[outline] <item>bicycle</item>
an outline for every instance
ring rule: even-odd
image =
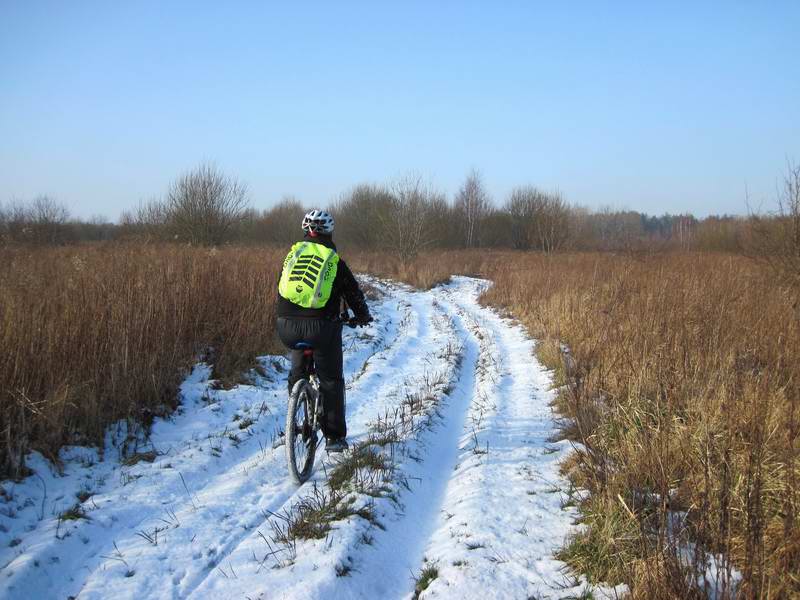
[[[319,380],[316,374],[314,364],[314,350],[309,344],[299,343],[295,349],[303,351],[303,366],[304,376],[295,383],[290,394],[287,411],[285,434],[285,445],[290,476],[296,484],[303,484],[310,477],[313,467],[324,411],[319,385]],[[343,319],[343,324],[355,328],[357,325],[353,319]]]

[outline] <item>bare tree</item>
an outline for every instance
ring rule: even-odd
[[[69,218],[69,211],[65,206],[47,195],[35,197],[30,206],[30,216],[34,239],[37,243],[46,244],[57,244],[65,241],[65,226]]]
[[[694,231],[697,223],[695,218],[691,215],[679,215],[673,220],[671,234],[674,239],[682,250],[689,250],[693,243],[694,235]]]
[[[135,211],[126,211],[121,214],[120,223],[123,234],[139,238],[147,241],[164,240],[169,238],[167,207],[164,202],[157,199],[153,199],[146,201],[141,201]]]
[[[570,209],[559,193],[546,193],[533,186],[524,186],[513,189],[505,207],[511,218],[512,247],[519,249],[535,248],[549,253],[561,249],[568,241],[570,225]]]
[[[10,241],[40,244],[58,244],[66,242],[69,234],[69,227],[68,223],[69,215],[68,209],[62,204],[48,196],[41,195],[28,202],[14,201],[5,206],[0,213],[0,235],[6,241]]]
[[[461,226],[464,246],[468,248],[481,246],[481,227],[487,215],[491,205],[490,198],[483,185],[480,174],[477,170],[473,169],[468,175],[464,183],[457,194],[455,200],[455,207],[456,215]]]
[[[458,226],[459,221],[453,207],[448,201],[444,194],[435,192],[428,198],[426,215],[428,239],[427,244],[440,248],[457,248],[461,246],[462,242],[459,235]]]
[[[197,244],[210,245],[219,244],[227,240],[233,227],[243,219],[248,202],[246,185],[224,174],[214,164],[204,163],[194,170],[183,175],[170,186],[165,204],[166,220],[178,239]]]
[[[570,231],[570,209],[559,192],[549,194],[545,194],[540,200],[535,220],[533,224],[534,232],[539,248],[547,253],[558,251],[564,247],[569,237]]]
[[[109,219],[102,215],[95,214],[87,220],[71,220],[68,225],[70,241],[109,241],[115,239],[119,231],[116,225],[110,222]]]
[[[337,238],[345,244],[349,243],[362,248],[376,248],[383,242],[383,224],[388,222],[388,216],[393,210],[393,196],[389,189],[383,185],[360,184],[340,197],[331,208],[336,220]]]
[[[31,215],[29,206],[21,201],[17,200],[13,200],[5,208],[6,233],[8,241],[22,242],[32,240]]]
[[[800,163],[796,164],[788,162],[783,181],[777,195],[778,209],[772,216],[751,216],[751,226],[754,238],[751,244],[751,253],[768,263],[784,282],[800,290]]]
[[[10,240],[10,233],[8,229],[9,218],[7,210],[1,202],[0,205],[0,245],[8,243]]]
[[[644,233],[641,214],[633,211],[623,210],[616,210],[610,207],[604,207],[600,211],[589,215],[589,228],[593,238],[591,246],[598,246],[604,250],[617,250],[629,252],[637,252],[644,243]]]
[[[430,215],[432,202],[442,200],[441,195],[437,192],[417,174],[409,174],[398,179],[391,187],[392,199],[388,214],[381,217],[383,230],[389,247],[404,261],[416,256],[420,250],[432,242]]]
[[[534,243],[534,233],[533,228],[543,193],[534,186],[521,186],[513,189],[505,205],[505,210],[510,216],[510,230],[511,244],[513,248],[523,250],[530,249]]]
[[[593,215],[586,207],[573,206],[570,211],[570,223],[569,227],[570,231],[570,236],[569,240],[571,248],[582,250],[596,248],[596,241],[592,227],[593,223]]]
[[[505,209],[497,208],[490,208],[483,221],[482,228],[482,244],[487,247],[513,247],[513,242],[512,229],[513,225],[511,216]]]
[[[264,212],[258,222],[258,236],[260,240],[286,245],[296,241],[302,234],[301,224],[306,210],[300,201],[293,196],[284,196],[281,201],[272,208]]]
[[[32,220],[37,223],[54,224],[65,224],[69,216],[69,212],[66,207],[47,195],[41,195],[33,199],[30,206]]]

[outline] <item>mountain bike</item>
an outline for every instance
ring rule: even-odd
[[[287,411],[284,439],[290,476],[295,483],[301,484],[308,480],[313,469],[316,450],[320,440],[319,434],[324,416],[323,402],[320,393],[320,383],[315,371],[314,360],[314,350],[309,344],[299,343],[295,349],[303,350],[303,368],[304,376],[295,383],[290,394]],[[342,319],[343,323],[350,327],[358,326],[353,319]]]

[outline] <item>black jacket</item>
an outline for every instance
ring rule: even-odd
[[[336,319],[339,314],[341,297],[345,299],[346,303],[358,318],[364,318],[369,316],[369,310],[364,295],[351,271],[345,262],[340,257],[332,289],[331,296],[325,306],[321,309],[303,308],[278,295],[277,317]],[[315,237],[305,235],[302,241],[309,241],[323,245],[336,251],[336,247],[331,237],[327,235],[319,235]]]

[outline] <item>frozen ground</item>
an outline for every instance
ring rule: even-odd
[[[346,332],[347,419],[351,443],[365,439],[376,423],[415,397],[425,398],[424,411],[416,417],[419,427],[388,450],[395,465],[384,494],[352,501],[368,503],[377,521],[355,516],[336,522],[323,540],[299,540],[290,546],[276,541],[275,532],[300,501],[324,489],[334,459],[320,451],[313,480],[298,488],[289,481],[283,447],[273,447],[286,417],[285,359],[264,357],[265,376],[230,390],[215,390],[207,367],[198,365],[182,386],[182,406],[172,419],[157,422],[149,439],[137,448],[141,460],[121,462],[119,445],[126,431],[119,427],[108,435],[118,440],[102,458],[94,449],[74,447],[64,450],[62,475],[39,456],[31,456],[30,465],[37,473],[20,483],[3,482],[0,500],[0,598],[379,598],[410,598],[422,572],[432,575],[422,598],[552,598],[581,596],[586,589],[553,555],[573,527],[574,509],[565,506],[568,485],[556,468],[568,447],[549,441],[556,427],[549,407],[551,378],[533,355],[533,344],[521,327],[477,303],[485,281],[455,277],[451,283],[423,293],[382,281],[378,286],[387,292],[371,304],[377,321],[368,329]]]

